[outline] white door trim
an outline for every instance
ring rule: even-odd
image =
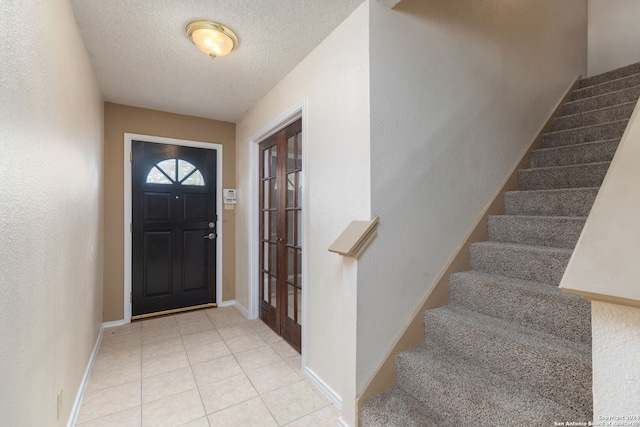
[[[132,140],[138,140],[157,143],[217,150],[217,194],[216,213],[217,217],[216,228],[217,232],[216,247],[216,303],[221,303],[222,295],[222,190],[222,168],[223,148],[222,144],[178,139],[129,133],[124,133],[124,247],[124,320],[130,323],[132,314],[132,306],[130,298],[132,290],[131,276],[132,272],[132,239],[130,228],[132,221],[132,198],[131,187],[132,165],[130,160]]]

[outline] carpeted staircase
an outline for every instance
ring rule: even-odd
[[[450,304],[424,313],[426,343],[396,354],[397,387],[364,403],[360,415],[360,426],[553,426],[555,422],[586,422],[592,420],[592,381],[590,303],[576,296],[560,292],[558,286],[596,195],[640,94],[640,63],[582,80],[563,108],[563,116],[555,119],[553,131],[542,136],[544,148],[532,152],[531,168],[518,171],[520,191],[505,193],[505,215],[489,217],[488,223],[489,241],[471,244],[471,271],[452,274],[449,280]]]

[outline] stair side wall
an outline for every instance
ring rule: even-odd
[[[482,2],[467,0],[453,2],[441,0],[425,2],[407,0],[390,10],[374,1],[370,3],[371,214],[381,218],[377,238],[358,262],[357,391],[361,394],[438,280],[495,194],[524,152],[560,96],[575,76],[586,72],[586,5],[584,1],[556,1]]]
[[[395,355],[399,352],[420,344],[425,340],[424,322],[424,313],[429,309],[446,305],[449,301],[448,290],[449,276],[454,273],[470,270],[470,253],[469,248],[471,244],[488,240],[487,220],[491,215],[504,215],[504,196],[506,192],[518,190],[518,171],[525,168],[529,167],[531,160],[531,152],[542,147],[542,135],[550,131],[553,127],[554,119],[562,115],[562,107],[564,103],[569,101],[571,92],[579,86],[579,75],[566,90],[557,103],[539,131],[508,177],[492,199],[440,276],[437,284],[414,313],[410,322],[393,346],[358,399],[358,407],[372,397],[396,386]]]

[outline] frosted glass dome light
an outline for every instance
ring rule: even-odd
[[[238,37],[234,32],[224,25],[209,21],[199,20],[191,22],[187,25],[186,30],[187,34],[196,47],[213,58],[226,55],[232,51],[238,44]]]

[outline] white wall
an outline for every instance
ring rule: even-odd
[[[392,10],[376,2],[371,2],[371,162],[372,214],[380,217],[378,236],[360,261],[358,267],[358,391],[362,391],[469,231],[517,162],[564,91],[577,75],[586,72],[586,0],[531,0],[512,2],[498,2],[491,0],[432,1],[404,0]]]
[[[640,2],[636,0],[588,0],[588,75],[593,75],[601,73],[640,61]]]
[[[258,265],[252,265],[250,254],[257,249],[258,236],[250,233],[257,223],[257,212],[252,212],[251,204],[257,202],[257,163],[252,163],[251,152],[256,147],[250,140],[270,123],[302,101],[306,107],[303,113],[304,199],[303,280],[304,298],[303,363],[334,391],[340,394],[342,349],[342,258],[328,251],[328,247],[351,221],[357,219],[370,219],[369,133],[368,18],[368,9],[365,2],[249,112],[237,123],[236,132],[238,205],[237,210],[237,277],[236,301],[249,311],[250,286],[257,292],[257,283],[251,282],[251,272],[257,273]]]
[[[627,307],[594,301],[592,305],[593,363],[594,403],[594,421],[602,421],[605,417],[640,416],[640,309],[632,307]],[[638,422],[637,418],[628,422]]]
[[[102,182],[102,103],[97,84],[68,0],[11,0],[0,3],[0,123],[0,276],[0,426],[62,426],[66,423],[101,325],[102,282],[101,216]],[[63,405],[61,417],[57,422],[57,393],[63,389]]]

